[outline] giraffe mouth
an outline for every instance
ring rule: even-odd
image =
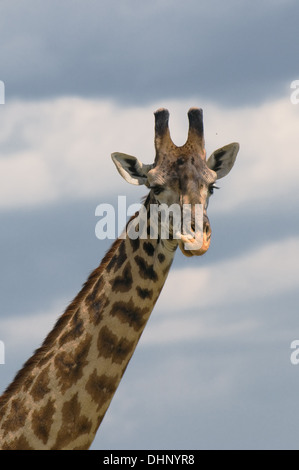
[[[179,241],[179,246],[183,254],[187,257],[196,256],[200,256],[206,253],[209,248],[211,239],[211,231],[209,230],[198,236],[195,232],[193,238],[182,235]]]

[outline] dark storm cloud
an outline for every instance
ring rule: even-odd
[[[105,0],[80,2],[67,0],[46,2],[32,0],[1,3],[0,9],[1,21],[1,79],[6,83],[6,97],[41,98],[75,94],[87,97],[105,97],[127,103],[142,103],[163,98],[186,98],[200,95],[224,104],[241,104],[261,101],[283,93],[291,81],[297,78],[296,49],[298,32],[297,22],[299,6],[295,1],[275,1],[265,0],[257,2],[230,0],[224,3],[217,0],[202,1],[192,0],[181,1],[155,0],[150,2]]]

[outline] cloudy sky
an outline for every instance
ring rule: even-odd
[[[184,144],[187,134],[187,112],[190,106],[203,107],[207,153],[235,140],[241,144],[235,168],[219,184],[220,188],[210,201],[209,214],[213,235],[210,251],[201,258],[185,258],[178,252],[167,282],[93,445],[94,449],[298,449],[298,408],[299,366],[291,363],[291,342],[299,338],[298,266],[299,250],[298,184],[299,160],[299,106],[292,99],[291,81],[299,80],[298,45],[298,25],[299,5],[295,0],[199,0],[137,0],[64,0],[45,2],[34,0],[5,0],[0,2],[0,79],[5,83],[5,104],[0,106],[0,290],[1,294],[0,339],[5,344],[5,364],[0,364],[0,393],[4,390],[23,363],[40,344],[59,316],[79,290],[91,270],[98,265],[110,242],[95,237],[95,208],[101,203],[117,204],[119,194],[127,196],[129,204],[139,201],[146,191],[129,185],[120,178],[110,158],[112,152],[119,151],[134,155],[145,163],[152,163],[154,156],[154,111],[160,107],[169,108],[172,139],[178,145]]]

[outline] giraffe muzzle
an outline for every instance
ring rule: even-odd
[[[179,242],[179,246],[183,254],[188,257],[195,256],[200,256],[206,253],[209,248],[211,239],[211,228],[209,222],[205,222],[203,229],[203,234],[197,234],[195,232],[193,238],[182,235]]]

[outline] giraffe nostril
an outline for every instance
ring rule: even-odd
[[[211,235],[211,228],[209,223],[205,223],[204,228],[204,232],[207,237]]]

